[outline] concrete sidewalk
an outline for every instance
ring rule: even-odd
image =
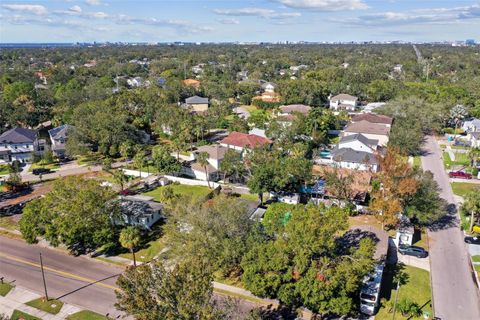
[[[55,315],[46,312],[26,305],[25,303],[41,297],[41,296],[16,285],[5,297],[0,296],[0,314],[4,314],[10,317],[15,310],[18,310],[41,319],[44,320],[61,320],[65,319],[69,316],[83,310],[83,309],[73,305],[64,303],[59,313]]]

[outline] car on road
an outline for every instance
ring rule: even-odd
[[[464,243],[473,244],[480,245],[480,237],[478,236],[465,236],[464,241],[466,242]]]
[[[46,174],[51,172],[51,170],[47,168],[35,168],[37,169],[33,169],[32,172],[35,175]]]
[[[473,178],[472,174],[467,173],[462,171],[451,171],[453,172],[449,172],[449,177],[452,178],[468,179],[472,179]]]
[[[420,247],[414,246],[410,246],[402,245],[398,247],[398,252],[403,255],[407,255],[416,257],[421,258],[425,258],[428,256],[428,252],[424,249]]]

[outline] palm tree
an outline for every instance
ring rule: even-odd
[[[473,192],[468,193],[465,198],[465,202],[463,204],[463,209],[471,214],[469,232],[472,232],[476,215],[480,214],[480,192],[476,191],[471,191]]]
[[[119,191],[123,191],[124,189],[125,184],[128,182],[128,178],[125,174],[123,170],[120,169],[115,171],[114,170],[113,175],[114,181],[119,185],[120,185],[121,190]]]
[[[128,227],[123,229],[120,234],[119,241],[122,247],[129,249],[132,254],[133,258],[134,266],[136,266],[136,260],[134,250],[140,243],[141,239],[140,236],[140,232],[138,228],[131,226]]]
[[[208,169],[209,161],[208,163],[209,154],[206,152],[200,152],[197,157],[197,160],[200,165],[203,166],[205,171],[207,183],[209,188],[210,188],[209,177],[209,173]]]

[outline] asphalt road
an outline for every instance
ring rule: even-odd
[[[463,233],[459,227],[459,218],[455,206],[454,196],[446,173],[443,167],[442,154],[440,149],[434,138],[428,136],[424,147],[426,154],[421,158],[423,169],[431,171],[442,190],[441,195],[448,203],[453,212],[441,223],[429,230],[430,259],[432,286],[435,316],[443,320],[473,320],[480,319],[480,301],[479,294],[470,265],[466,246],[463,240]]]
[[[45,269],[46,282],[49,296],[59,298],[63,301],[104,314],[108,313],[115,317],[122,314],[113,307],[116,300],[114,291],[117,275],[121,273],[124,269],[97,262],[85,257],[75,257],[53,250],[34,245],[29,245],[22,241],[0,237],[0,275],[8,281],[15,280],[15,283],[39,294],[43,294],[43,285],[38,254],[41,252]]]

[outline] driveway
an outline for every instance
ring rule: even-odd
[[[430,170],[441,189],[441,197],[448,201],[450,214],[428,230],[430,249],[431,279],[433,298],[433,304],[435,316],[443,320],[449,319],[462,320],[480,319],[480,303],[479,294],[469,260],[468,250],[463,240],[463,233],[459,227],[459,219],[449,179],[443,167],[442,153],[434,137],[428,136],[424,147],[425,155],[421,157],[423,170]]]

